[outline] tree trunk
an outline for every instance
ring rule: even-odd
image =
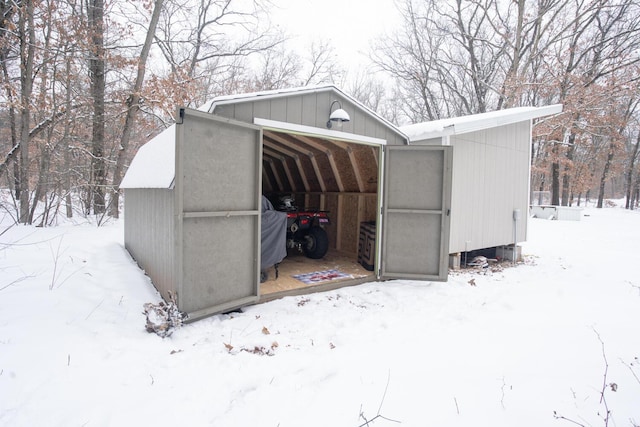
[[[554,142],[553,151],[553,161],[551,165],[551,176],[552,180],[551,187],[551,205],[556,206],[560,206],[560,165],[558,161],[558,144]]]
[[[540,186],[539,186],[538,205],[542,205],[543,203],[543,194],[545,182],[545,175],[543,174],[541,178]]]
[[[49,169],[51,153],[48,147],[48,142],[43,144],[42,143],[40,155],[39,168],[38,181],[34,190],[34,196],[32,205],[29,216],[29,223],[33,223],[33,219],[35,214],[35,210],[38,203],[42,198],[46,199],[47,189],[47,183],[49,179]]]
[[[625,209],[633,209],[632,198],[635,164],[638,156],[640,144],[640,130],[637,136],[636,143],[632,152],[629,159],[629,163],[626,174],[626,196]]]
[[[88,19],[91,38],[92,51],[89,66],[91,93],[93,100],[92,141],[91,178],[90,187],[90,199],[92,203],[94,214],[104,213],[106,208],[105,199],[106,173],[106,164],[104,156],[105,114],[105,66],[104,43],[104,0],[89,0],[88,5]]]
[[[570,196],[571,188],[571,171],[573,164],[575,149],[575,144],[574,146],[576,136],[574,132],[571,132],[568,139],[568,148],[565,156],[567,161],[563,169],[562,180],[562,189],[561,206],[570,206],[571,204]]]
[[[606,162],[603,169],[603,172],[600,179],[599,191],[598,195],[597,208],[603,208],[603,202],[605,189],[605,185],[607,180],[609,171],[614,155],[615,148],[612,143],[609,148],[609,151]]]
[[[20,198],[19,175],[19,164],[16,159],[19,148],[16,121],[15,101],[14,95],[10,81],[11,81],[7,67],[8,60],[4,49],[0,49],[0,62],[2,65],[2,72],[5,83],[5,94],[8,106],[8,114],[12,149],[2,164],[0,164],[0,174],[2,174],[12,163],[14,167],[13,183],[16,200]]]
[[[12,22],[12,17],[16,13],[16,9],[6,2],[0,2],[0,12],[4,19],[0,21],[0,52],[0,61],[2,72],[2,78],[6,97],[12,148],[0,165],[0,175],[13,164],[13,180],[8,177],[9,185],[13,184],[13,188],[16,199],[20,199],[19,164],[17,159],[19,151],[18,133],[16,122],[16,112],[15,108],[16,102],[16,96],[7,65],[9,62],[10,49],[6,46],[10,44],[4,40],[11,32],[7,30],[8,24]]]
[[[34,6],[32,0],[25,0],[21,7],[19,22],[20,46],[20,57],[21,65],[20,70],[21,90],[20,113],[20,132],[19,136],[20,154],[20,171],[19,175],[20,201],[19,223],[29,224],[29,203],[30,199],[29,186],[29,137],[30,117],[31,113],[30,102],[33,89],[33,68],[35,49]]]
[[[71,136],[71,125],[72,121],[71,108],[71,90],[67,90],[65,96],[65,104],[64,129],[62,139],[65,143],[63,149],[64,174],[63,179],[63,184],[65,196],[65,213],[67,218],[73,218],[73,209],[71,193],[71,152],[68,142]],[[67,89],[71,87],[72,73],[72,54],[69,54],[65,62],[65,76]]]
[[[136,116],[139,109],[140,94],[145,76],[146,64],[150,49],[152,44],[162,8],[163,0],[156,0],[150,22],[145,41],[138,62],[137,75],[132,92],[127,101],[127,114],[119,145],[113,179],[113,191],[110,203],[109,215],[115,218],[119,218],[119,198],[120,194],[119,185],[121,181],[124,168],[124,163],[127,157],[131,134],[136,121]]]

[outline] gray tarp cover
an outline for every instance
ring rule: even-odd
[[[261,270],[264,270],[282,261],[286,256],[286,238],[287,216],[286,212],[275,211],[270,201],[264,196],[262,196],[261,230]]]

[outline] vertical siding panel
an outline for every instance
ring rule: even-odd
[[[240,121],[250,122],[249,123],[253,122],[254,113],[253,108],[253,103],[244,103],[242,104],[236,104],[235,106],[233,118]]]
[[[469,232],[465,228],[466,223],[464,222],[466,196],[464,181],[464,171],[468,170],[468,163],[467,159],[468,155],[465,151],[465,147],[452,138],[451,144],[454,146],[453,153],[452,186],[451,205],[450,234],[450,245],[454,253],[460,251],[459,245],[455,244],[451,245],[451,243],[464,241],[464,236]],[[461,191],[455,190],[460,189]]]
[[[270,100],[271,116],[271,120],[282,121],[287,121],[287,98],[278,98]]]
[[[518,203],[521,213],[521,219],[518,224],[518,240],[525,241],[527,236],[527,223],[529,202],[530,182],[531,146],[531,121],[518,123],[517,130],[517,141],[523,141],[519,147],[517,153],[521,158],[520,162],[522,170],[520,178],[523,188],[522,193],[517,193],[520,198]]]
[[[352,114],[352,118],[354,122],[352,128],[353,132],[356,134],[366,134],[366,127],[368,123],[368,121],[364,116],[364,114],[358,111],[357,111]]]
[[[315,104],[314,119],[313,123],[308,124],[320,128],[326,129],[326,123],[329,117],[329,111],[331,102],[335,99],[338,99],[336,94],[325,92],[315,93]]]
[[[526,219],[528,204],[530,132],[528,121],[450,137],[450,142],[454,149],[450,249],[452,253],[465,251],[465,241],[470,241],[469,250],[510,244],[513,240],[513,209],[521,209],[522,220],[518,223],[518,240],[523,241],[526,236]]]
[[[499,224],[501,220],[499,210],[501,207],[504,196],[504,186],[497,184],[497,158],[498,152],[495,139],[495,133],[491,130],[486,130],[485,157],[485,170],[486,178],[483,192],[484,196],[481,202],[484,206],[484,216],[486,220],[483,229],[483,233],[481,245],[485,246],[498,235],[500,228]],[[503,163],[501,169],[506,168]]]
[[[177,288],[175,277],[175,254],[174,191],[169,189],[125,189],[125,247],[140,266],[150,278],[152,282],[165,299],[169,298],[168,291],[175,292]]]
[[[308,94],[301,97],[301,124],[313,126],[318,126],[316,121],[317,109],[318,109],[317,102],[317,94]],[[327,109],[328,112],[328,106]]]
[[[486,194],[488,187],[486,168],[487,168],[485,136],[484,132],[478,132],[476,137],[478,138],[478,143],[473,145],[477,148],[477,152],[473,157],[481,161],[474,162],[474,168],[476,179],[479,185],[474,192],[474,207],[478,212],[473,219],[473,245],[479,247],[483,247],[484,243],[485,230],[487,221],[487,216],[485,202]]]
[[[293,96],[287,99],[286,110],[286,121],[289,123],[298,124],[302,123],[302,96]]]
[[[251,119],[251,123],[253,123],[253,118],[257,117],[260,118],[269,119],[270,117],[270,103],[265,101],[257,101],[251,104],[253,104],[254,115]]]
[[[355,106],[349,101],[341,97],[334,97],[330,101],[336,100],[340,101],[342,107],[349,115],[350,121],[342,124],[342,129],[337,129],[344,132],[355,133],[357,134],[359,132],[354,131],[361,121],[371,120],[360,110],[355,108]],[[324,121],[328,120],[329,114],[327,110],[327,115]],[[339,108],[339,104],[336,104],[333,109]]]

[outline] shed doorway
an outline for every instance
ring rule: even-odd
[[[330,224],[322,226],[328,238],[328,252],[319,259],[308,258],[298,247],[289,247],[286,256],[278,266],[278,278],[274,268],[267,268],[267,279],[260,284],[261,301],[288,295],[306,293],[311,290],[330,289],[375,280],[375,236],[378,219],[380,194],[379,185],[381,148],[385,142],[369,140],[353,141],[357,136],[350,135],[350,140],[320,134],[312,128],[291,130],[282,128],[285,124],[266,126],[263,120],[262,173],[262,194],[268,198],[277,210],[280,201],[285,198],[292,198],[298,210],[306,212],[326,211]],[[368,238],[363,238],[362,233],[366,227]]]

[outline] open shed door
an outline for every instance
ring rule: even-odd
[[[381,254],[381,278],[394,278],[447,281],[448,272],[448,254],[449,238],[452,147],[434,146],[385,146]]]
[[[257,126],[230,120],[193,110],[181,109],[181,122],[176,128],[176,159],[175,190],[177,210],[176,220],[178,268],[178,304],[181,310],[187,312],[191,320],[226,311],[255,302],[259,299],[261,165],[262,159],[262,129]]]

